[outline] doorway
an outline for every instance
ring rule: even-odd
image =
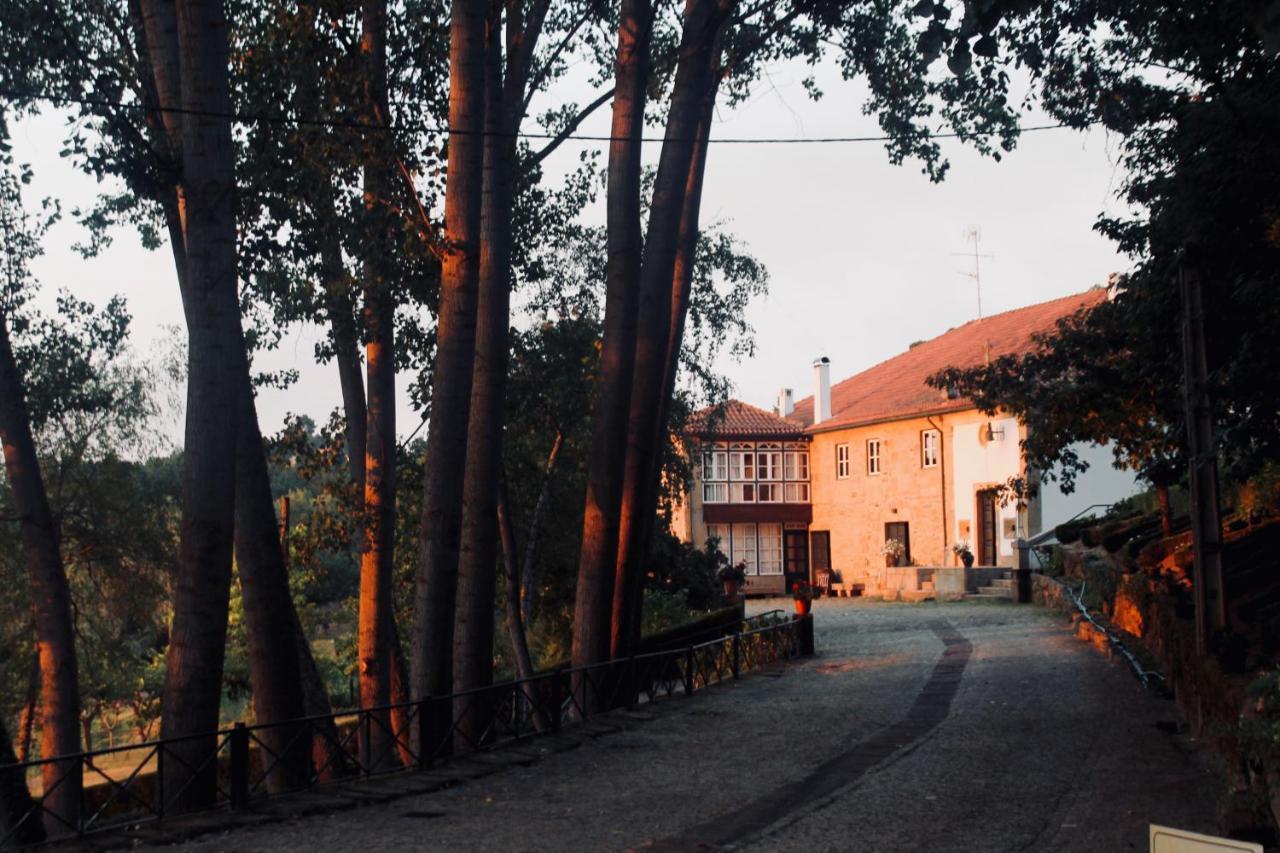
[[[997,526],[997,495],[994,489],[978,491],[978,546],[977,561],[980,566],[993,566],[997,564],[997,544],[996,540]]]
[[[804,530],[784,530],[784,566],[786,589],[790,590],[792,585],[798,581],[809,580],[809,534]]]
[[[909,524],[905,522],[887,522],[885,526],[885,541],[896,540],[902,544],[902,554],[898,559],[896,564],[900,566],[912,566],[910,547]]]

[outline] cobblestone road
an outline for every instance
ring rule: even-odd
[[[203,837],[178,848],[185,851],[578,850],[695,850],[713,848],[810,851],[1145,851],[1148,822],[1167,823],[1198,831],[1212,831],[1216,782],[1184,736],[1168,734],[1172,703],[1146,695],[1127,671],[1102,659],[1068,634],[1061,616],[1033,607],[978,603],[891,605],[844,599],[816,603],[818,657],[777,673],[758,674],[667,705],[655,718],[539,761],[436,793],[407,797],[385,804]]]

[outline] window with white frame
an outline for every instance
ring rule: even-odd
[[[867,473],[870,475],[876,475],[881,473],[881,439],[869,439],[866,444],[867,452]]]
[[[752,503],[756,502],[756,491],[757,487],[754,482],[729,482],[729,501],[732,503]]]
[[[729,456],[729,471],[730,479],[734,481],[755,480],[755,452],[750,444],[733,444]]]
[[[745,565],[747,574],[758,574],[757,568],[756,537],[756,523],[734,523],[732,527],[732,544],[730,557],[732,564],[736,565],[740,563]]]
[[[727,556],[731,550],[730,529],[728,525],[720,524],[707,524],[707,538],[708,542],[715,540],[717,552]]]
[[[810,484],[807,482],[788,482],[784,484],[784,499],[786,503],[808,503],[810,500]]]
[[[703,503],[721,503],[728,502],[729,498],[729,483],[719,482],[703,482]]]
[[[728,454],[723,444],[716,444],[705,449],[703,453],[703,467],[702,474],[704,481],[725,481],[728,476]]]
[[[850,473],[850,445],[846,443],[836,445],[836,475],[838,479],[845,479],[849,477]]]
[[[939,462],[939,454],[940,434],[938,430],[931,429],[922,431],[921,436],[921,463],[924,468],[936,467]]]
[[[779,480],[783,478],[782,463],[783,456],[780,445],[763,443],[758,445],[757,460],[757,475],[759,480]]]
[[[762,575],[777,575],[783,573],[783,537],[781,524],[758,524],[759,552],[758,572]]]
[[[784,479],[790,482],[809,480],[809,455],[807,451],[787,450],[784,457]]]
[[[766,503],[773,502],[782,502],[784,497],[784,484],[780,482],[768,483],[770,482],[763,482],[758,484],[757,489],[757,498],[758,502]]]

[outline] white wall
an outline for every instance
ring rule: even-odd
[[[966,540],[977,555],[978,521],[976,517],[976,493],[981,489],[1003,485],[1009,478],[1018,475],[1021,469],[1021,453],[1019,445],[1019,424],[1015,418],[993,418],[975,423],[956,424],[953,428],[951,443],[955,519],[953,525],[953,541]],[[1014,537],[1005,537],[1005,519],[1018,520],[1016,505],[997,506],[997,546],[1000,557],[1012,558]],[[989,422],[997,431],[1003,428],[1003,437],[996,440],[983,440]],[[967,533],[961,530],[966,521],[969,529]]]
[[[1042,483],[1039,490],[1042,516],[1042,529],[1047,530],[1066,520],[1093,504],[1109,504],[1137,493],[1142,490],[1133,473],[1126,470],[1119,470],[1114,467],[1114,458],[1111,448],[1092,444],[1078,444],[1071,447],[1083,459],[1089,463],[1089,470],[1077,478],[1075,489],[1071,494],[1064,494],[1058,482]]]

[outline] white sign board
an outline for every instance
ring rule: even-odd
[[[1151,853],[1265,853],[1261,844],[1214,837],[1152,824],[1149,831],[1150,849]]]

